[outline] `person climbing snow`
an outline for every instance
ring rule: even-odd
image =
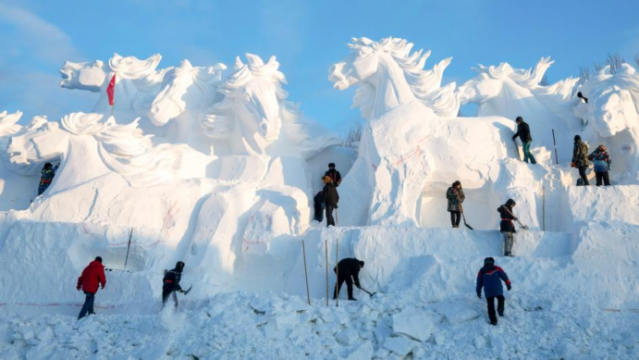
[[[50,185],[55,175],[55,173],[59,167],[59,164],[54,167],[51,163],[47,162],[41,171],[41,177],[38,189],[38,196],[42,195]]]
[[[465,197],[460,181],[455,181],[450,188],[447,189],[446,197],[448,200],[448,210],[451,215],[451,222],[453,228],[459,228],[461,218],[461,214],[463,210],[461,205],[464,201]]]
[[[334,294],[334,301],[338,296],[343,282],[347,283],[348,299],[353,301],[358,300],[353,297],[353,284],[362,290],[358,276],[360,271],[364,266],[365,262],[354,258],[345,258],[340,261],[334,269],[338,276],[338,277]]]
[[[513,221],[518,219],[513,215],[512,209],[516,204],[514,200],[510,199],[503,205],[496,210],[500,213],[501,219],[500,226],[500,230],[503,235],[504,239],[504,256],[512,256],[512,249],[514,242],[514,235],[516,231]]]
[[[529,159],[531,164],[535,164],[537,163],[535,159],[530,150],[532,139],[531,133],[529,125],[525,122],[521,116],[516,117],[517,128],[517,132],[513,135],[512,139],[515,140],[518,136],[522,142],[524,155],[524,162],[528,163]]]
[[[165,272],[163,280],[162,307],[164,308],[169,296],[173,295],[173,299],[176,310],[178,306],[178,301],[176,292],[184,293],[184,291],[179,284],[180,282],[185,263],[181,261],[178,261],[174,269]]]
[[[609,186],[610,184],[609,176],[609,172],[611,161],[610,157],[606,150],[606,148],[602,143],[588,157],[594,164],[594,169],[596,177],[596,186]]]
[[[574,140],[573,154],[572,158],[571,167],[575,167],[578,169],[581,181],[581,186],[589,186],[589,182],[586,173],[586,171],[589,165],[588,160],[588,147],[586,143],[581,141],[580,135],[575,135]]]
[[[496,298],[498,303],[497,310],[500,317],[504,317],[505,303],[505,299],[503,295],[503,291],[502,280],[506,285],[509,292],[511,289],[511,283],[507,275],[501,267],[495,265],[495,260],[491,257],[484,258],[484,265],[479,271],[476,284],[476,292],[479,299],[483,298],[481,292],[483,287],[485,297],[487,302],[488,314],[491,325],[496,326],[498,322],[495,312],[495,300]]]
[[[336,166],[335,163],[329,163],[328,165],[329,169],[330,170],[326,171],[325,176],[329,176],[336,188],[341,184],[342,178],[340,172],[336,170]]]
[[[102,264],[102,259],[99,255],[84,269],[81,275],[78,279],[76,288],[78,291],[82,290],[86,296],[83,306],[79,314],[78,319],[85,317],[87,313],[91,315],[95,314],[94,309],[94,304],[95,294],[97,293],[99,285],[104,289],[106,282],[106,278],[103,265]]]
[[[323,191],[325,206],[327,226],[336,226],[335,221],[333,217],[333,210],[337,208],[339,200],[339,195],[333,183],[331,178],[328,176],[324,176],[322,179],[325,185]]]

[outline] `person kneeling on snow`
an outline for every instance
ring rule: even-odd
[[[484,265],[480,270],[477,277],[476,292],[479,299],[482,299],[481,291],[484,287],[484,294],[486,298],[489,318],[492,325],[497,325],[497,319],[494,304],[496,298],[498,303],[497,311],[499,316],[503,317],[505,308],[505,299],[503,295],[503,288],[501,282],[503,279],[509,292],[511,289],[511,283],[506,273],[499,267],[494,264],[494,258],[489,257],[484,260]]]
[[[333,269],[337,273],[338,277],[334,294],[334,301],[339,296],[339,292],[343,282],[346,282],[348,290],[348,300],[358,300],[353,297],[353,282],[360,290],[361,287],[358,276],[360,271],[364,266],[365,263],[355,258],[346,258],[338,262],[338,266]]]
[[[460,181],[455,181],[449,189],[447,190],[446,197],[448,200],[448,210],[451,214],[451,222],[453,228],[459,228],[461,218],[462,208],[462,202],[464,201],[465,197]]]
[[[608,154],[604,145],[599,145],[595,151],[588,156],[589,159],[594,162],[594,169],[596,177],[596,185],[599,186],[610,186],[609,171],[611,160]]]
[[[504,256],[512,256],[512,249],[514,242],[514,235],[516,231],[513,221],[518,219],[513,215],[512,209],[516,204],[514,200],[510,199],[503,205],[496,210],[500,213],[501,219],[500,226],[500,230],[504,237]]]
[[[102,258],[99,256],[84,269],[81,275],[78,279],[76,288],[79,292],[81,288],[86,296],[85,302],[79,314],[78,320],[89,314],[95,314],[94,309],[94,298],[100,284],[102,289],[104,289],[106,282],[106,278],[103,265],[102,264]]]
[[[176,292],[184,292],[179,283],[180,283],[181,278],[185,263],[181,261],[178,261],[174,269],[165,272],[163,280],[162,307],[163,307],[172,293],[173,299],[175,308],[179,307],[178,306],[178,301],[177,297]]]
[[[324,198],[327,224],[327,226],[335,226],[335,221],[333,217],[333,210],[336,209],[339,201],[339,195],[332,180],[329,176],[325,176],[321,179],[325,185],[323,189]]]

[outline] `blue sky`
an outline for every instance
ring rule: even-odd
[[[160,68],[175,65],[187,58],[195,65],[209,65],[219,61],[232,66],[235,56],[249,52],[265,57],[276,55],[287,78],[290,100],[300,103],[306,116],[342,132],[359,118],[359,112],[350,109],[353,91],[335,91],[327,78],[328,67],[348,54],[347,43],[351,37],[365,36],[375,40],[390,36],[406,38],[420,48],[433,50],[427,66],[452,55],[453,61],[445,73],[444,82],[455,81],[461,83],[473,76],[472,67],[479,63],[491,65],[506,61],[517,67],[532,67],[541,56],[550,56],[556,61],[547,74],[551,82],[578,75],[580,66],[604,59],[608,53],[619,52],[629,61],[639,50],[639,1],[624,1],[613,6],[597,0],[554,0],[516,1],[494,0],[402,1],[309,1],[296,0],[244,1],[165,0],[93,1],[8,1],[0,0],[0,110],[23,110],[25,121],[38,114],[46,114],[52,120],[72,111],[90,110],[96,99],[95,94],[60,89],[58,71],[65,60],[79,61],[106,60],[115,52],[145,58],[154,53],[162,53],[163,59]]]

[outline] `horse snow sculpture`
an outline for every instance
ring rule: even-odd
[[[443,111],[440,103],[428,101],[431,94],[450,95],[451,86],[440,88],[443,69],[450,60],[445,60],[433,70],[421,70],[428,55],[420,56],[421,51],[410,54],[412,44],[403,39],[387,38],[377,42],[365,38],[353,39],[350,56],[343,61],[332,66],[329,72],[329,79],[335,82],[334,87],[341,90],[359,84],[354,101],[354,106],[360,107],[363,117],[368,120],[364,128],[357,161],[340,187],[347,210],[340,220],[344,225],[389,224],[416,225],[420,223],[421,197],[425,187],[439,186],[443,190],[457,178],[464,179],[466,186],[480,187],[498,175],[499,165],[490,163],[507,156],[502,134],[513,130],[505,119],[491,118],[471,120],[443,118],[437,112],[447,115],[457,113],[458,107],[453,100],[450,110]],[[452,144],[451,138],[463,139],[463,146]]]
[[[105,123],[101,121],[104,115],[95,113],[72,113],[62,118],[60,122],[50,122],[43,120],[31,125],[22,133],[12,138],[6,151],[13,166],[29,171],[40,168],[46,162],[60,160],[61,166],[48,192],[58,192],[78,185],[104,175],[112,171],[121,175],[134,187],[146,187],[158,184],[169,184],[179,181],[178,173],[180,162],[184,147],[167,145],[152,146],[149,135],[143,135],[137,120],[127,125],[117,125],[111,116]]]
[[[209,67],[194,67],[185,59],[179,66],[156,70],[161,58],[159,54],[154,55],[145,60],[141,60],[134,57],[123,57],[115,53],[106,66],[101,60],[88,63],[66,62],[60,72],[63,79],[60,85],[64,88],[86,90],[100,93],[100,97],[92,112],[107,114],[111,111],[106,94],[106,88],[111,77],[116,74],[115,115],[119,118],[143,118],[141,125],[144,132],[158,135],[155,142],[189,143],[202,152],[209,152],[208,145],[201,143],[202,138],[197,119],[202,111],[210,107],[215,101],[219,101],[220,96],[216,94],[216,88],[221,79],[221,72],[226,68],[222,63]]]
[[[23,127],[17,123],[22,116],[22,112],[18,111],[14,113],[10,113],[4,111],[0,113],[0,147],[2,163],[0,166],[0,211],[6,211],[10,209],[23,209],[27,207],[30,201],[35,195],[38,180],[35,176],[29,177],[23,176],[14,172],[9,161],[9,154],[5,151],[9,144],[11,137],[23,131]]]
[[[542,58],[536,65],[534,69],[523,70],[515,69],[506,63],[495,66],[486,67],[482,65],[474,69],[479,74],[458,88],[458,96],[461,104],[472,103],[478,104],[477,116],[503,116],[514,121],[517,116],[521,116],[530,124],[533,138],[533,148],[546,147],[545,155],[549,156],[554,146],[551,129],[555,129],[561,162],[570,164],[573,136],[582,132],[582,123],[572,112],[572,108],[578,103],[579,99],[573,97],[573,90],[579,78],[570,78],[558,82],[551,86],[543,86],[539,85],[546,71],[554,63],[548,58]]]
[[[281,85],[286,82],[284,74],[279,71],[279,64],[273,55],[266,64],[258,55],[245,54],[249,63],[245,64],[237,57],[233,72],[217,90],[225,96],[222,101],[215,103],[201,119],[201,124],[207,136],[213,139],[224,141],[229,145],[227,154],[237,155],[300,156],[306,159],[324,148],[339,143],[339,140],[322,129],[303,120],[297,107],[286,99],[288,95]]]
[[[575,115],[585,120],[589,127],[593,128],[596,135],[592,140],[591,148],[597,147],[599,143],[605,144],[612,157],[611,175],[614,182],[639,183],[639,76],[634,68],[627,64],[624,64],[617,70],[616,74],[612,74],[608,65],[596,75],[587,80],[579,90],[589,99],[587,104],[581,101],[574,109]]]

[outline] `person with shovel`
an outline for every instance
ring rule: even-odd
[[[178,301],[176,292],[186,293],[181,287],[180,282],[185,263],[181,261],[178,261],[174,269],[165,272],[163,280],[162,307],[164,308],[164,306],[168,300],[169,296],[173,295],[173,299],[176,310],[178,306]]]
[[[449,189],[447,190],[446,197],[448,200],[448,210],[451,214],[451,218],[452,228],[459,228],[461,218],[462,208],[462,204],[465,198],[465,196],[460,181],[455,181]]]
[[[368,292],[361,287],[359,280],[359,272],[364,266],[365,262],[354,258],[346,258],[339,261],[338,265],[334,269],[338,276],[338,277],[334,294],[334,301],[339,295],[340,288],[345,281],[348,289],[348,300],[354,301],[358,299],[353,297],[353,284],[362,290]],[[373,296],[370,292],[369,295]]]
[[[516,231],[513,220],[518,221],[518,218],[513,215],[512,209],[516,204],[514,200],[510,199],[503,205],[496,210],[500,213],[501,219],[500,226],[500,230],[504,237],[504,256],[512,256],[512,249],[514,242],[514,235]]]

